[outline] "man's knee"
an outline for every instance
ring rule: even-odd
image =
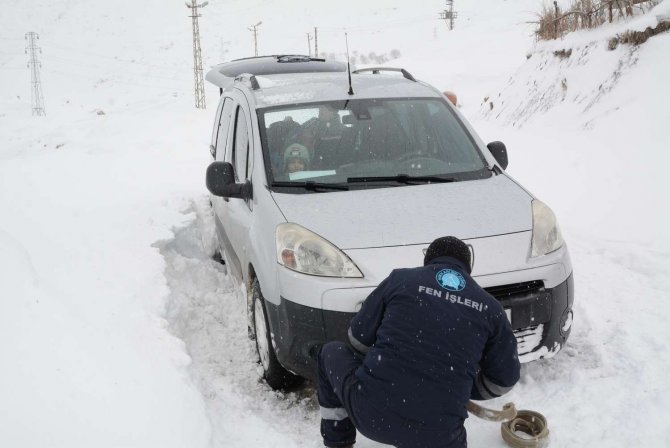
[[[335,341],[327,343],[323,346],[319,354],[319,361],[318,365],[319,381],[323,383],[329,382],[334,388],[339,389],[343,388],[344,386],[362,363],[362,359],[356,355],[353,349],[343,342]]]
[[[334,358],[339,358],[343,356],[348,352],[348,348],[346,344],[340,341],[334,341],[326,343],[322,346],[319,352],[318,359],[320,365]]]

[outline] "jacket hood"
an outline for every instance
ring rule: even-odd
[[[287,221],[298,224],[323,237],[341,249],[353,249],[421,244],[426,244],[441,236],[452,235],[462,240],[532,230],[531,196],[504,174],[485,179],[459,182],[307,194],[291,194],[272,192],[273,197]]]
[[[466,274],[471,275],[471,267],[467,265],[462,261],[450,256],[441,256],[433,259],[428,262],[423,266],[438,265],[447,265],[451,266],[456,267],[461,271]]]

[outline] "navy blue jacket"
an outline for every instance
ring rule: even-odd
[[[368,297],[352,321],[349,331],[349,339],[352,346],[365,355],[363,365],[355,372],[368,399],[380,410],[393,412],[405,418],[432,427],[458,427],[467,416],[466,405],[469,399],[489,399],[508,392],[519,379],[520,367],[517,352],[517,343],[503,308],[497,300],[479,286],[469,275],[463,263],[451,257],[437,257],[424,267],[394,270]]]

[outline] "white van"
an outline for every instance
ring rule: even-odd
[[[207,169],[207,187],[211,193],[222,257],[230,273],[247,284],[250,335],[254,337],[267,382],[274,388],[286,387],[301,377],[316,377],[315,355],[323,342],[346,339],[349,322],[370,292],[395,268],[421,266],[425,248],[437,237],[452,235],[461,238],[472,248],[474,279],[504,305],[516,334],[522,363],[553,355],[565,344],[570,332],[574,291],[570,258],[552,211],[505,173],[507,158],[505,146],[498,141],[485,145],[457,109],[438,90],[401,69],[377,68],[348,72],[345,64],[298,56],[273,56],[238,60],[216,66],[206,76],[221,92],[210,150],[215,160]]]

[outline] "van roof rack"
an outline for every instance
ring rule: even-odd
[[[247,73],[243,73],[236,77],[235,77],[234,81],[239,82],[248,82],[249,86],[252,90],[256,90],[260,89],[260,86],[257,79],[256,79],[255,75]]]
[[[402,73],[403,77],[411,81],[416,82],[416,79],[406,70],[402,68],[384,67],[371,67],[365,68],[355,70],[351,73],[361,74],[359,73],[370,72],[374,74],[380,74],[380,72],[385,71],[398,72]]]
[[[251,77],[277,74],[300,73],[329,72],[346,72],[346,65],[341,62],[333,61],[302,55],[275,55],[243,58],[216,65],[206,74],[206,79],[222,89],[232,85],[236,79],[242,75],[246,76],[253,85],[256,80],[251,80]]]
[[[309,56],[305,55],[291,54],[284,54],[280,55],[273,55],[257,56],[242,58],[235,59],[230,62],[244,61],[265,60],[270,60],[274,59],[277,63],[303,62],[318,61],[323,62],[327,61],[323,58],[316,58]]]

